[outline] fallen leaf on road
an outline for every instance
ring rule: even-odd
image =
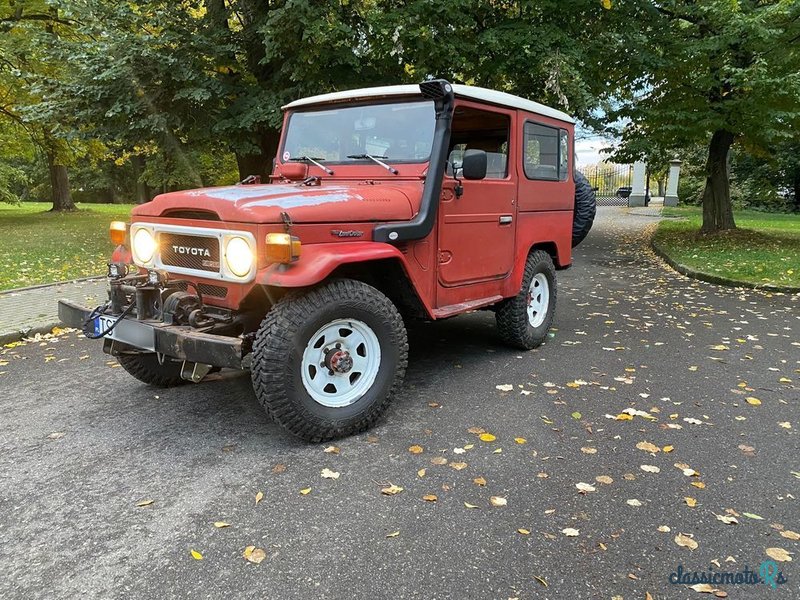
[[[338,454],[340,453],[340,449],[336,446],[331,446],[325,447],[324,451],[325,453],[334,454]]]
[[[671,528],[665,525],[662,525],[658,527],[658,531],[663,533],[670,532],[671,530]]]
[[[792,561],[792,558],[789,553],[785,550],[781,548],[776,547],[766,548],[766,554],[774,560],[781,562],[785,562]]]
[[[739,523],[737,519],[735,517],[731,516],[721,515],[715,514],[716,519],[726,524],[737,524]]]
[[[340,473],[338,472],[333,471],[327,468],[324,468],[321,472],[321,476],[324,478],[333,479],[337,479],[340,477]]]
[[[694,507],[697,505],[697,501],[695,498],[691,497],[685,497],[684,500],[686,504],[690,507]]]
[[[518,437],[513,440],[518,444],[524,444],[528,441],[524,438]]]
[[[478,435],[485,432],[484,428],[478,427],[471,427],[467,429],[468,434],[469,433]]]
[[[576,420],[580,420],[582,416],[582,415],[580,412],[576,411],[571,414],[572,418]]]
[[[650,465],[642,465],[641,464],[640,469],[646,472],[653,473],[658,473],[660,472],[660,468],[656,466]]]
[[[530,535],[530,530],[524,528],[520,528],[516,530],[518,531],[517,532],[523,535]]]
[[[446,458],[441,456],[438,456],[431,459],[431,463],[435,465],[444,465],[448,462]]]
[[[266,553],[263,549],[252,546],[248,546],[243,553],[243,557],[249,562],[255,564],[260,564],[266,557]]]
[[[513,390],[513,385],[511,384],[501,384],[495,386],[497,390],[504,392],[508,392]]]
[[[263,492],[259,491],[255,496],[255,504],[257,504],[262,500],[264,496]]]
[[[574,485],[579,491],[581,493],[585,493],[592,492],[596,491],[596,488],[590,484],[584,482],[580,482]]]
[[[541,577],[534,575],[533,578],[544,587],[546,588],[548,587],[548,583]]]
[[[432,494],[429,494],[422,496],[422,499],[427,502],[435,502],[439,499],[436,495]]]
[[[631,506],[638,507],[642,505],[641,501],[637,499],[630,499],[626,500],[626,503]]]
[[[189,551],[191,555],[195,560],[201,560],[203,559],[203,555],[199,552],[193,549]]]
[[[656,453],[661,451],[661,448],[649,442],[643,441],[636,444],[636,448],[650,453]]]
[[[579,535],[579,531],[578,529],[570,528],[565,528],[561,530],[561,533],[568,537],[575,537]]]
[[[137,508],[138,507],[143,507],[151,505],[155,502],[153,499],[145,499],[136,503]]]
[[[483,477],[478,477],[473,479],[473,483],[480,486],[485,486],[487,482],[486,481]]]
[[[418,445],[413,445],[408,448],[409,452],[413,454],[419,454],[423,452],[423,447],[422,447]]]
[[[757,406],[762,404],[761,400],[755,397],[746,397],[746,402],[751,405]]]
[[[219,528],[226,528],[230,526],[230,524],[226,522],[222,521],[218,521],[213,523],[214,527]]]
[[[381,493],[385,495],[394,495],[398,494],[405,489],[401,487],[390,483],[390,485],[381,489]]]
[[[613,483],[613,479],[611,477],[604,475],[600,475],[595,478],[596,481],[600,483],[608,485]]]
[[[418,470],[417,475],[421,478],[425,476],[426,474],[426,469],[423,468],[423,469]]]
[[[399,536],[400,532],[399,529],[398,531],[392,532],[386,535],[385,537],[388,538],[393,538]]]
[[[696,584],[688,587],[693,590],[697,592],[706,593],[713,593],[717,591],[717,588],[715,588],[711,585],[707,583],[699,583],[701,584]]]
[[[751,519],[758,520],[763,520],[763,517],[753,513],[743,512],[742,515]]]
[[[487,442],[491,442],[496,440],[496,436],[490,433],[483,433],[479,435],[479,439],[482,441]]]
[[[312,490],[312,488],[303,488],[305,489],[301,489],[299,493],[302,495],[308,495]]]
[[[467,467],[467,463],[461,462],[450,462],[449,465],[452,468],[456,470],[461,470]]]
[[[464,506],[469,509],[477,509],[480,508],[476,505],[471,504],[466,502],[464,502]]]
[[[780,531],[780,535],[785,538],[792,540],[800,540],[800,533],[795,532],[791,530]]]
[[[490,496],[490,502],[493,506],[497,507],[506,506],[507,504],[507,499],[503,497],[496,496],[492,496],[491,498]]]
[[[680,533],[675,536],[674,541],[676,544],[682,547],[686,547],[692,550],[696,549],[700,545],[695,540],[684,534]]]
[[[597,449],[592,447],[581,447],[581,452],[585,454],[595,454],[597,453]]]

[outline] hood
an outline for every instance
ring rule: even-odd
[[[398,182],[391,184],[357,182],[351,183],[323,183],[317,186],[310,186],[294,184],[273,184],[243,185],[209,188],[172,192],[160,195],[150,202],[136,207],[133,211],[134,216],[170,217],[174,213],[201,211],[214,212],[222,221],[256,223],[281,223],[281,212],[287,212],[293,222],[302,223],[361,222],[410,220],[417,211],[423,184],[420,180]]]

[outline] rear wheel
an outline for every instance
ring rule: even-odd
[[[501,339],[510,345],[523,349],[531,349],[540,345],[545,339],[554,317],[556,302],[556,280],[555,269],[550,255],[541,250],[534,250],[527,258],[521,289],[517,296],[504,301],[496,310],[496,320]]]
[[[163,363],[159,362],[158,356],[154,353],[136,353],[134,354],[121,354],[117,356],[118,362],[130,375],[147,384],[156,387],[172,387],[186,383],[180,376],[181,372],[182,362],[172,360],[168,357],[163,357]]]
[[[362,282],[344,279],[332,281],[306,293],[288,295],[273,307],[262,322],[255,341],[251,371],[254,390],[259,401],[272,418],[293,434],[307,441],[316,442],[354,434],[370,428],[387,409],[394,393],[402,383],[407,361],[407,338],[402,319],[392,302],[378,290]]]

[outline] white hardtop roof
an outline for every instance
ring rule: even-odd
[[[503,92],[477,87],[457,84],[453,84],[454,93],[458,97],[475,100],[501,106],[519,109],[569,123],[575,123],[574,119],[564,112],[551,108],[536,102]],[[394,85],[342,91],[313,96],[296,100],[284,106],[283,109],[291,109],[315,105],[373,98],[422,95],[418,85]]]

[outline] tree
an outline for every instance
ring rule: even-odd
[[[70,27],[70,23],[61,17],[57,5],[38,0],[30,2],[10,0],[0,3],[0,118],[24,130],[43,155],[47,165],[54,212],[76,210],[72,199],[67,168],[71,157],[71,150],[60,135],[58,121],[30,119],[25,109],[36,105],[42,99],[36,86],[41,78],[64,69],[65,65],[56,65],[46,60],[43,49],[56,40],[62,29]]]
[[[643,143],[673,152],[703,142],[707,148],[705,170],[706,180],[702,198],[703,220],[701,232],[712,233],[735,228],[731,202],[728,154],[734,143],[750,153],[770,154],[775,145],[790,137],[800,122],[800,3],[792,0],[666,0],[641,0],[616,6],[646,37],[646,43],[635,49],[636,57],[625,65],[634,87],[619,97],[619,105],[609,113],[609,119],[623,122],[621,154],[636,154]]]

